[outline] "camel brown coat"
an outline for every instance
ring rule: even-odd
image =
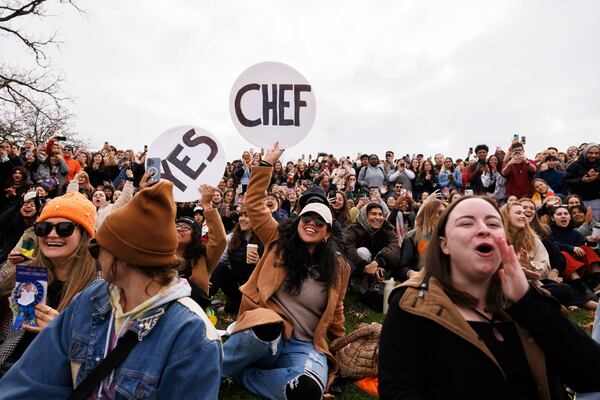
[[[265,246],[265,251],[248,281],[240,289],[243,295],[234,333],[257,326],[274,323],[284,323],[284,339],[289,340],[292,334],[293,326],[278,306],[270,299],[285,281],[285,270],[281,265],[283,260],[276,252],[276,242],[279,237],[278,224],[263,203],[267,187],[270,183],[272,168],[266,167],[254,167],[246,196],[246,209],[254,230],[259,238]],[[313,343],[315,348],[326,355],[329,361],[328,386],[332,381],[338,367],[335,358],[330,352],[328,339],[333,340],[345,334],[344,321],[344,299],[350,272],[350,268],[344,258],[340,254],[339,259],[340,272],[338,280],[335,285],[329,289],[326,308],[315,329]]]
[[[204,210],[204,216],[208,229],[208,243],[206,243],[206,252],[193,267],[190,280],[207,294],[209,293],[209,281],[212,273],[218,264],[223,253],[227,245],[226,234],[221,218],[217,210],[213,208],[209,210]]]

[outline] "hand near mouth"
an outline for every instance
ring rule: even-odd
[[[525,295],[529,288],[529,285],[515,252],[513,246],[509,246],[504,238],[496,238],[496,243],[500,251],[502,265],[499,271],[499,276],[502,286],[503,293],[507,299],[513,302],[517,302]]]

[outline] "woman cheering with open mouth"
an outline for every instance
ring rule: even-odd
[[[382,399],[568,399],[564,386],[583,392],[600,390],[597,372],[600,363],[600,346],[574,325],[562,313],[558,302],[529,285],[513,247],[507,245],[502,217],[494,203],[486,197],[465,196],[452,203],[442,215],[425,253],[423,269],[392,294],[388,313],[381,333],[379,369],[379,394]]]

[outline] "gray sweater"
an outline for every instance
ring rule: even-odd
[[[383,172],[383,168],[379,166],[375,167],[369,165],[362,168],[359,173],[357,180],[360,185],[364,187],[370,187],[375,186],[381,188],[385,182],[385,173]]]

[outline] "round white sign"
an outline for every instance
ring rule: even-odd
[[[308,133],[314,124],[316,113],[316,102],[312,87],[300,73],[286,64],[275,62],[263,62],[254,65],[245,70],[235,82],[230,95],[230,114],[237,129],[243,137],[251,143],[262,148],[270,148],[278,140],[280,148],[288,148],[300,142]]]
[[[160,169],[161,178],[172,182],[174,186],[173,193],[176,202],[188,202],[200,200],[200,195],[198,189],[201,184],[208,184],[216,187],[223,176],[226,166],[226,156],[223,148],[215,136],[201,128],[187,125],[172,128],[163,133],[153,141],[149,148],[146,161],[148,171],[153,168]]]

